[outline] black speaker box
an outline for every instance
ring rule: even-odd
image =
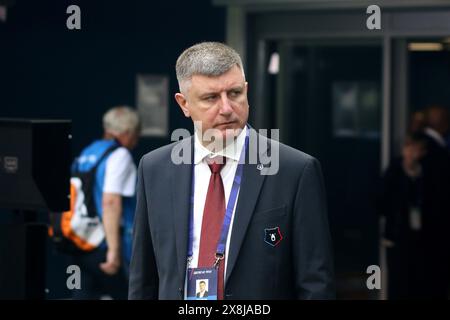
[[[32,120],[10,119],[0,119],[0,208],[35,210],[65,211],[69,209],[71,146],[71,120]]]
[[[65,211],[69,209],[70,201],[71,129],[71,121],[65,120],[40,120],[0,119],[0,208],[7,209],[0,212],[8,212],[19,222],[15,223],[0,224],[0,299],[45,299],[46,247],[47,227],[44,221],[39,222],[36,218],[39,211]],[[1,217],[8,217],[5,213]]]

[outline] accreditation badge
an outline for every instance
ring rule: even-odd
[[[217,268],[211,267],[213,268],[188,268],[187,277],[187,300],[217,300],[217,293],[218,273]]]
[[[413,206],[414,207],[410,207],[409,214],[409,224],[411,229],[415,231],[417,231],[421,230],[422,224],[422,218],[421,211],[419,207]]]

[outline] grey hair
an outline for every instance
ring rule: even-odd
[[[138,114],[135,110],[130,107],[126,106],[118,106],[110,109],[104,114],[103,119],[103,127],[106,132],[117,135],[124,133],[128,131],[131,132],[138,131],[140,127],[140,123]]]
[[[176,73],[181,93],[184,91],[186,82],[191,80],[192,75],[219,76],[227,72],[235,65],[240,68],[245,80],[245,75],[242,60],[238,53],[232,48],[222,43],[216,42],[203,42],[194,45],[185,50],[178,58],[176,64]]]

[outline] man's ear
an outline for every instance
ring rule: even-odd
[[[185,116],[186,117],[190,117],[190,113],[189,111],[187,99],[185,98],[184,94],[180,93],[176,93],[175,95],[175,99],[180,107]]]

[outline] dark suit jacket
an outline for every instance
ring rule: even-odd
[[[439,155],[430,152],[421,162],[422,168],[422,176],[414,181],[405,174],[402,164],[402,159],[396,159],[391,163],[383,177],[382,186],[378,205],[379,213],[385,216],[385,237],[395,243],[393,247],[387,249],[387,259],[389,271],[389,298],[397,299],[426,298],[447,298],[448,287],[450,278],[450,239],[448,231],[450,227],[450,203],[449,199],[450,189],[449,185],[450,179],[449,172]],[[412,231],[409,222],[409,210],[412,205],[417,206],[421,212],[421,231]],[[414,283],[414,288],[410,288],[410,283]]]
[[[205,291],[203,297],[204,298],[208,297],[208,291]],[[199,291],[196,295],[197,298],[200,298],[200,293]]]
[[[261,175],[256,164],[244,163],[242,181],[233,224],[225,281],[225,299],[334,299],[335,295],[331,240],[329,233],[324,186],[319,162],[311,156],[279,143],[279,172],[274,175]],[[132,260],[130,267],[129,299],[183,299],[187,257],[192,164],[175,165],[170,159],[174,146],[183,146],[192,152],[194,141],[192,137],[148,153],[142,158],[139,166],[137,199]],[[268,245],[265,230],[278,227],[283,238],[276,246]],[[250,141],[259,140],[273,149],[274,142],[260,135],[250,128]],[[250,143],[248,153],[256,152],[258,144]]]

